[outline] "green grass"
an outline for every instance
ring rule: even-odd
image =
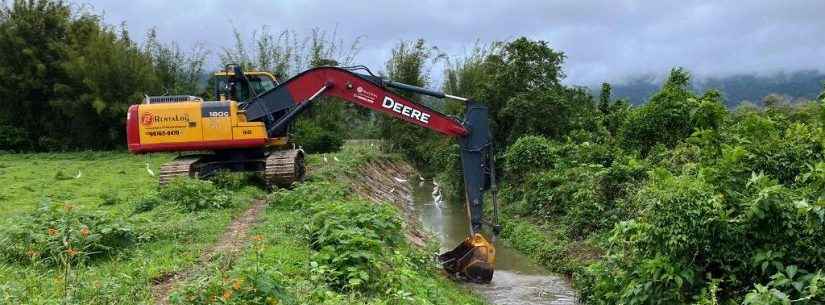
[[[595,241],[590,239],[581,241],[572,240],[565,235],[560,224],[538,219],[517,218],[504,213],[500,220],[504,228],[501,235],[515,249],[523,253],[550,271],[571,276],[595,261],[602,255],[603,250],[594,245]]]
[[[64,274],[61,266],[25,263],[0,259],[0,304],[94,304],[150,304],[152,282],[171,272],[186,270],[199,263],[199,255],[220,236],[232,218],[243,212],[254,198],[265,196],[265,191],[248,185],[231,193],[234,206],[224,209],[207,209],[189,212],[175,205],[162,204],[145,213],[134,213],[135,201],[156,191],[156,179],[146,171],[146,162],[156,174],[160,164],[171,159],[173,155],[134,156],[121,152],[83,152],[52,154],[9,154],[0,156],[0,181],[5,187],[0,196],[0,217],[0,238],[16,216],[31,215],[44,201],[56,204],[71,203],[78,211],[123,220],[131,226],[138,237],[138,243],[109,255],[73,267],[69,277],[69,298],[64,300]],[[477,296],[442,276],[430,258],[435,249],[418,249],[403,245],[371,254],[397,269],[386,271],[378,284],[383,289],[371,291],[356,291],[334,287],[325,279],[324,266],[318,266],[318,250],[313,248],[305,232],[311,209],[297,209],[270,198],[273,202],[267,209],[261,223],[252,229],[252,235],[261,236],[260,240],[252,242],[234,262],[221,257],[211,262],[173,295],[173,302],[193,304],[191,291],[219,302],[225,287],[232,286],[231,278],[254,271],[260,279],[278,289],[270,291],[283,303],[327,304],[484,304]],[[370,159],[399,157],[382,154],[376,147],[347,145],[339,154],[328,154],[326,163],[321,155],[308,156],[313,172],[302,188],[320,196],[335,194],[337,201],[348,204],[352,198],[347,185],[337,179]],[[278,196],[299,196],[292,191],[280,191]]]
[[[261,196],[263,192],[259,189],[248,187],[234,193],[235,207],[228,209],[214,209],[188,213],[174,206],[162,206],[146,213],[134,214],[134,201],[157,189],[157,178],[150,175],[146,169],[147,161],[151,170],[157,173],[159,165],[171,159],[173,155],[159,154],[148,157],[130,155],[124,152],[83,152],[52,154],[9,154],[0,156],[0,184],[4,185],[0,214],[6,219],[0,222],[5,228],[14,217],[33,213],[44,200],[59,204],[70,203],[81,211],[97,213],[132,224],[139,237],[139,242],[111,257],[96,260],[79,267],[70,278],[73,304],[143,304],[151,302],[150,288],[152,280],[167,273],[185,269],[196,261],[202,250],[215,241],[233,217],[247,207],[253,197]],[[28,265],[0,260],[0,304],[59,304],[63,297],[63,274],[58,266]],[[83,174],[75,180],[78,172]]]
[[[131,155],[124,152],[79,152],[72,153],[4,154],[0,154],[0,185],[4,186],[0,192],[0,217],[5,217],[36,209],[41,201],[48,199],[58,202],[70,202],[81,208],[96,209],[109,196],[123,202],[134,199],[155,188],[157,184],[157,178],[150,175],[146,168],[147,161],[151,170],[157,173],[160,165],[172,159],[175,155],[167,154],[156,154],[149,156],[141,156]],[[104,209],[116,210],[123,205],[115,205]],[[76,178],[79,172],[81,177]]]

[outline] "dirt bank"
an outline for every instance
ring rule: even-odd
[[[390,202],[403,211],[406,218],[407,225],[406,227],[408,240],[414,245],[421,246],[425,245],[426,235],[422,230],[420,224],[412,209],[412,189],[408,181],[409,177],[417,176],[416,170],[406,162],[401,160],[395,161],[380,159],[366,162],[354,172],[343,178],[348,180],[354,192],[360,196],[375,202]]]

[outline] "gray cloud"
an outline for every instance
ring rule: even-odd
[[[504,40],[522,36],[548,41],[556,49],[566,53],[566,83],[590,85],[603,81],[614,82],[640,75],[661,75],[674,66],[684,66],[699,76],[723,76],[742,73],[769,73],[807,69],[825,70],[825,0],[773,1],[519,1],[433,1],[429,0],[411,1],[195,1],[189,0],[167,1],[154,0],[127,1],[80,0],[104,15],[106,23],[117,24],[125,21],[133,35],[141,34],[153,26],[158,28],[160,38],[165,41],[175,41],[185,47],[200,43],[213,50],[232,45],[232,26],[247,34],[267,25],[274,31],[290,28],[304,34],[314,27],[338,30],[339,37],[350,39],[363,35],[362,50],[357,61],[379,71],[392,48],[399,40],[423,38],[450,55],[462,56],[478,41]]]

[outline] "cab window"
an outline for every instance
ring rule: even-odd
[[[254,90],[256,92],[259,94],[270,90],[275,88],[275,86],[272,81],[272,80],[267,77],[263,75],[257,75],[255,76],[248,77],[250,84]]]

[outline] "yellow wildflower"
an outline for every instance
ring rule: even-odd
[[[70,247],[64,251],[70,256],[71,257],[72,257],[78,254],[79,252],[78,250],[71,247]]]
[[[235,290],[240,290],[241,287],[243,282],[243,279],[235,279],[233,283],[232,288]]]
[[[27,254],[30,258],[35,258],[39,256],[39,252],[33,250],[29,250],[28,249]]]
[[[224,290],[223,294],[221,298],[223,301],[227,301],[231,298],[233,293],[232,292],[231,290]]]

